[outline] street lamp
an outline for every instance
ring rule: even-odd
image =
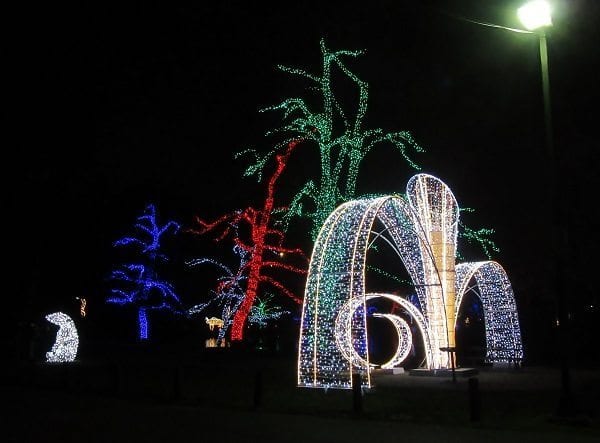
[[[517,14],[520,20],[527,30],[533,30],[552,25],[551,16],[551,9],[549,4],[543,0],[534,0],[527,3],[518,9]]]
[[[548,176],[550,183],[549,189],[552,193],[553,223],[553,252],[556,268],[554,269],[556,298],[558,306],[557,332],[558,336],[558,350],[561,362],[561,394],[558,409],[558,414],[563,416],[572,413],[573,409],[570,385],[570,377],[567,350],[569,345],[567,337],[567,325],[568,319],[565,295],[566,287],[562,273],[566,238],[563,216],[561,191],[558,185],[559,167],[560,162],[556,157],[554,146],[551,114],[546,29],[552,25],[551,12],[551,6],[544,0],[532,0],[518,9],[517,14],[524,27],[528,30],[537,33],[539,37],[539,44],[543,97],[545,124],[545,137],[546,147],[550,168]]]

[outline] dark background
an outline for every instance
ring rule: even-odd
[[[7,296],[11,321],[36,321],[46,313],[75,307],[74,297],[87,297],[91,311],[105,312],[106,278],[116,259],[110,243],[126,234],[147,203],[156,203],[162,222],[172,219],[189,226],[195,213],[209,219],[234,209],[260,204],[263,188],[253,179],[241,178],[245,163],[232,155],[246,147],[269,148],[264,132],[276,122],[276,115],[259,114],[258,109],[304,92],[305,83],[275,69],[278,63],[318,72],[320,60],[319,41],[323,36],[331,49],[366,49],[366,54],[348,65],[371,86],[366,126],[410,131],[427,152],[412,156],[427,171],[448,183],[461,206],[477,209],[464,217],[470,227],[493,227],[500,251],[494,257],[507,271],[515,290],[528,359],[533,362],[553,359],[556,314],[550,218],[554,202],[559,201],[566,215],[563,227],[569,242],[562,252],[572,329],[572,357],[579,363],[599,361],[585,350],[595,336],[592,328],[600,315],[596,270],[597,109],[598,3],[592,0],[555,0],[554,26],[549,33],[550,75],[555,144],[561,167],[557,175],[562,195],[549,194],[537,36],[481,26],[469,19],[519,28],[514,12],[520,1],[398,1],[378,2],[301,2],[259,3],[231,1],[204,2],[182,7],[170,3],[133,6],[99,4],[79,10],[56,5],[16,10],[10,16],[14,30],[8,52],[15,59],[10,65],[10,132],[16,135],[5,141],[6,234],[8,241]],[[358,192],[402,192],[413,172],[389,146],[380,145],[366,158],[359,178]],[[310,155],[295,162],[281,179],[280,201],[285,201],[318,165]],[[179,249],[179,260],[206,254],[192,239]],[[486,259],[479,251],[461,244],[466,260]],[[190,301],[195,298],[193,277],[182,283]],[[306,239],[299,236],[288,241],[306,247]],[[99,326],[111,320],[98,315],[93,319]]]

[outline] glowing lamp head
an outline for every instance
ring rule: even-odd
[[[533,30],[552,25],[550,4],[544,0],[532,0],[518,9],[517,14],[519,19],[526,29]]]

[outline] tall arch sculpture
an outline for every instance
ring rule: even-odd
[[[416,322],[424,345],[426,367],[434,369],[451,367],[450,356],[439,348],[454,346],[456,317],[464,294],[472,289],[472,280],[478,287],[484,310],[486,328],[487,358],[491,363],[522,357],[522,347],[516,306],[510,283],[503,269],[495,262],[466,263],[455,266],[456,245],[459,209],[453,194],[441,180],[426,174],[417,174],[408,181],[406,197],[392,196],[355,200],[340,205],[327,219],[321,229],[313,249],[305,291],[299,341],[298,386],[325,388],[351,388],[353,370],[366,373],[362,380],[363,386],[370,386],[370,370],[366,322],[366,301],[378,297],[392,299],[406,310]],[[368,292],[364,282],[369,243],[380,236],[392,246],[409,274],[419,301],[419,307],[395,295]],[[387,367],[399,364],[411,335],[399,317],[387,316],[395,325],[399,335],[399,348]],[[374,220],[379,221],[384,231],[373,232]]]

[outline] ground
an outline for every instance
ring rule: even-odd
[[[48,366],[42,363],[16,366],[3,377],[2,396],[8,406],[8,441],[118,441],[169,442],[217,439],[221,441],[302,441],[345,442],[366,439],[414,441],[546,441],[598,441],[600,434],[597,400],[600,392],[600,372],[596,370],[571,369],[574,406],[570,418],[555,415],[559,397],[559,370],[549,367],[530,367],[503,369],[480,368],[476,378],[479,386],[480,420],[472,420],[467,377],[426,377],[403,374],[393,375],[377,373],[373,375],[373,387],[362,394],[362,411],[356,412],[351,391],[295,388],[295,363],[292,358],[262,354],[240,354],[218,351],[203,354],[204,361],[179,361],[173,357],[159,362],[144,360]]]

